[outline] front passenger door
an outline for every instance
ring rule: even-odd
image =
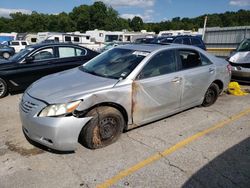
[[[55,72],[57,72],[80,66],[81,65],[85,63],[88,59],[87,54],[88,56],[87,51],[86,49],[78,48],[67,46],[58,46],[57,49],[58,59],[54,62],[53,63],[53,67],[55,67]]]
[[[42,77],[49,74],[48,73],[48,72],[50,68],[49,63],[55,59],[54,53],[54,49],[51,47],[47,48],[45,48],[39,49],[32,54],[28,57],[29,61],[27,60],[26,60],[18,65],[18,67],[15,71],[15,76],[13,79],[19,86],[21,88],[26,88],[32,83]]]
[[[180,105],[181,87],[181,79],[178,72],[175,71],[177,70],[176,63],[176,55],[175,50],[164,50],[154,55],[144,67],[132,85],[132,96],[133,100],[132,111],[133,123],[139,125],[154,121],[158,119],[166,116],[174,112],[178,109]]]

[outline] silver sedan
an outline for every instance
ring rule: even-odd
[[[107,51],[80,67],[47,76],[39,80],[30,86],[24,94],[20,103],[20,113],[24,134],[32,140],[48,147],[58,150],[75,150],[78,142],[89,148],[94,149],[108,145],[116,141],[123,131],[142,125],[199,105],[206,106],[212,105],[216,100],[218,96],[227,86],[230,80],[231,74],[230,66],[225,60],[217,58],[198,48],[190,46],[181,45],[177,45],[133,44],[135,45],[126,45],[117,47]]]

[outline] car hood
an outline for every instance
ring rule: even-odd
[[[31,96],[38,99],[45,101],[50,104],[57,103],[65,103],[69,102],[73,100],[81,99],[83,95],[96,91],[113,87],[117,82],[117,80],[97,76],[84,72],[78,68],[74,68],[69,70],[54,74],[44,77],[34,83],[28,88],[26,92]]]
[[[232,55],[229,59],[230,62],[238,64],[242,64],[249,63],[250,65],[250,51],[246,52],[237,52]]]

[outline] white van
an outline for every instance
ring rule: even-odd
[[[22,40],[14,40],[10,42],[10,46],[14,48],[16,53],[20,52],[22,49],[23,49],[28,45],[30,44],[26,41]]]

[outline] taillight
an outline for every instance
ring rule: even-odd
[[[231,75],[232,70],[232,66],[229,64],[228,63],[227,68],[228,71]]]

